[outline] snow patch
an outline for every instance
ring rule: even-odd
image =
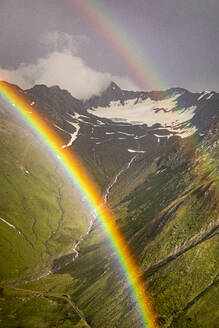
[[[164,169],[160,170],[159,170],[154,174],[157,175],[167,170],[165,167]]]
[[[143,138],[147,136],[147,134],[144,135],[140,136],[137,136],[133,138],[137,140]]]
[[[10,223],[6,220],[0,217],[0,220],[6,224],[10,227],[17,231],[19,235],[21,235],[21,231],[17,229],[14,225]]]
[[[79,119],[81,115],[80,115],[76,112],[72,113],[74,114],[66,113],[73,118],[78,119]]]
[[[0,220],[12,228],[16,230],[16,227],[12,224],[10,223],[6,220],[0,217]]]
[[[122,132],[118,132],[118,133],[129,136],[135,136],[135,134],[131,134]]]
[[[128,149],[128,152],[133,153],[144,153],[147,151],[138,150]]]
[[[207,100],[209,100],[216,94],[212,93],[205,99]]]
[[[166,137],[165,138],[169,137],[169,135],[160,135],[154,134],[154,136],[156,136],[157,138],[161,138],[164,137],[162,138]]]
[[[176,110],[177,106],[177,98],[182,94],[177,94],[172,97],[157,101],[153,100],[149,98],[141,102],[136,102],[136,99],[133,99],[125,101],[124,105],[119,102],[121,101],[111,101],[108,107],[104,108],[102,107],[98,107],[92,111],[88,109],[88,112],[92,112],[92,114],[98,117],[106,118],[110,119],[114,122],[122,122],[124,121],[133,125],[139,125],[146,124],[150,127],[157,123],[164,127],[170,126],[170,132],[178,133],[182,137],[189,135],[194,131],[188,130],[186,135],[181,135],[187,128],[181,126],[181,124],[187,122],[185,121],[191,120],[195,113],[197,106],[193,106]],[[121,124],[117,124],[117,126],[126,126]]]
[[[75,127],[76,131],[73,133],[71,133],[63,129],[57,125],[55,123],[54,125],[56,128],[71,136],[71,137],[68,143],[67,144],[62,146],[61,148],[64,149],[67,147],[70,147],[77,138],[80,127],[81,126],[77,123],[72,122],[68,121],[67,122]]]
[[[78,123],[74,123],[69,121],[66,121],[70,124],[75,127],[76,131],[73,133],[69,133],[71,136],[71,138],[67,144],[62,146],[61,148],[64,149],[71,146],[76,139],[77,139],[79,130],[80,130],[80,125]]]
[[[203,91],[197,100],[199,101],[200,100],[206,96],[209,95],[206,99],[208,99],[209,100],[212,96],[213,98],[214,92],[212,91]]]
[[[71,134],[69,132],[65,130],[58,126],[59,125],[54,124],[55,127],[60,130],[68,134]]]
[[[94,127],[99,127],[99,125],[96,125],[93,123],[85,121],[79,117],[84,117],[88,119],[88,117],[83,115],[79,115],[79,114],[75,112],[74,114],[67,113],[70,117],[78,121],[78,122],[82,122],[82,123],[90,125]]]
[[[105,125],[105,123],[99,120],[96,121],[100,124],[98,125]]]

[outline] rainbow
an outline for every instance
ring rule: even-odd
[[[61,165],[69,177],[77,187],[79,192],[85,198],[88,205],[91,210],[96,213],[96,216],[116,255],[130,289],[138,311],[140,315],[143,326],[152,328],[156,327],[155,314],[153,310],[149,295],[147,294],[145,286],[140,277],[140,272],[121,232],[116,222],[115,218],[109,209],[104,203],[100,193],[91,178],[86,171],[78,157],[66,148],[62,148],[63,142],[53,129],[32,106],[30,106],[20,92],[9,84],[4,82],[0,82],[0,96],[26,123],[37,135],[43,143]]]
[[[165,84],[156,71],[155,66],[149,59],[148,53],[145,53],[135,39],[131,37],[131,33],[127,33],[127,27],[125,28],[120,24],[118,19],[115,18],[115,13],[110,12],[110,9],[103,4],[103,2],[96,0],[65,0],[68,5],[72,7],[73,10],[78,10],[80,14],[82,13],[95,29],[96,33],[100,35],[113,50],[121,59],[122,63],[126,64],[127,69],[138,84],[141,90],[153,90],[160,86],[160,89],[164,88]]]

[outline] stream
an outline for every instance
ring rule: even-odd
[[[64,258],[57,259],[57,265],[54,265],[53,269],[49,272],[46,274],[49,275],[50,273],[54,273],[58,271],[64,267],[77,259],[79,255],[79,249],[81,242],[85,240],[91,231],[93,226],[96,219],[96,215],[95,217],[94,214],[91,214],[92,218],[89,225],[88,229],[85,235],[83,235],[71,250],[74,252],[68,255],[62,257]],[[129,169],[131,165],[138,155],[136,155],[131,158],[126,166],[118,172],[111,182],[107,188],[103,198],[104,202],[104,204],[107,202],[109,194],[112,188],[118,180],[118,179],[125,171]],[[42,278],[38,278],[38,280],[40,279]],[[60,260],[63,259],[63,261]],[[42,276],[45,277],[45,276],[46,275]]]
[[[35,281],[40,280],[52,274],[57,272],[69,264],[75,261],[79,256],[79,249],[81,242],[85,240],[90,233],[94,224],[96,220],[96,216],[92,212],[91,214],[91,220],[88,227],[87,232],[82,236],[81,237],[69,252],[69,254],[64,255],[61,257],[54,260],[53,265],[53,266],[49,271],[45,272],[39,276],[33,278],[24,282],[26,284]],[[129,169],[131,165],[138,155],[134,155],[129,161],[125,167],[119,171],[113,179],[111,183],[109,184],[103,197],[104,203],[104,204],[107,202],[109,194],[112,188],[118,180],[118,179],[125,171]]]
[[[119,171],[117,175],[114,178],[107,188],[103,199],[104,199],[104,205],[107,202],[110,191],[114,185],[117,181],[120,175],[126,171],[131,165],[133,161],[134,161],[137,156],[138,155],[136,155],[131,158],[131,159],[128,163],[126,167]]]

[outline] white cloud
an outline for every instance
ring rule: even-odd
[[[66,89],[75,97],[81,99],[86,99],[93,95],[98,95],[108,86],[111,81],[114,81],[120,85],[123,89],[137,89],[137,86],[127,77],[114,76],[109,73],[98,72],[87,66],[85,62],[76,54],[77,52],[78,43],[69,35],[65,33],[60,34],[60,33],[55,32],[47,35],[43,42],[47,42],[51,50],[49,54],[43,58],[39,58],[35,64],[27,64],[23,63],[15,70],[7,70],[0,68],[0,79],[16,84],[25,89],[30,88],[36,84],[44,84],[48,86],[59,85],[61,88]]]

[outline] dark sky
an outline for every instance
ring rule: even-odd
[[[108,15],[124,30],[129,40],[133,40],[132,46],[143,53],[157,77],[165,87],[181,86],[191,90],[219,90],[219,0],[102,0],[93,2],[105,4],[104,13]],[[21,63],[25,65],[35,64],[38,59],[44,57],[54,50],[53,44],[45,42],[47,34],[57,32],[61,35],[72,35],[77,49],[77,56],[83,59],[87,66],[98,72],[107,72],[112,75],[127,76],[136,84],[138,83],[123,60],[115,50],[97,30],[87,17],[74,4],[75,0],[0,0],[0,67],[5,70],[13,70],[18,68]]]

